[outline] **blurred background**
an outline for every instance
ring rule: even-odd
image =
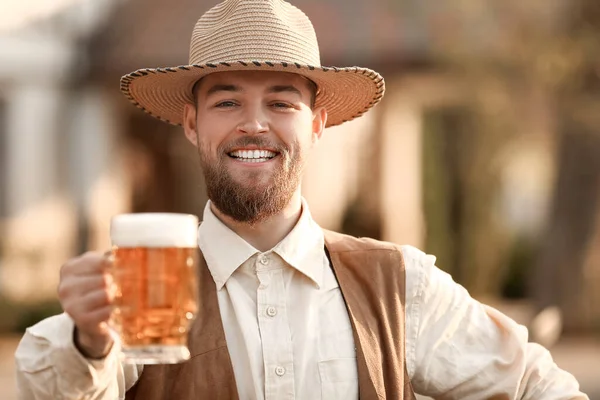
[[[319,38],[323,66],[367,66],[383,74],[388,88],[383,102],[364,117],[327,131],[307,170],[302,188],[316,220],[325,228],[416,246],[438,257],[437,266],[449,272],[477,298],[495,306],[531,328],[532,339],[550,347],[559,365],[574,373],[592,398],[600,398],[600,81],[600,3],[596,0],[370,0],[293,0],[312,20]],[[119,93],[119,77],[141,67],[162,67],[186,64],[191,31],[198,17],[217,2],[202,0],[1,0],[0,5],[0,335],[0,389],[3,399],[14,399],[12,354],[23,330],[46,316],[61,312],[55,294],[62,262],[89,249],[107,250],[110,216],[125,212],[164,211],[202,214],[206,199],[196,153],[179,130],[144,115]]]

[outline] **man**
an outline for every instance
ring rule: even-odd
[[[546,349],[527,342],[527,331],[502,314],[471,299],[466,291],[433,264],[435,259],[414,248],[324,232],[311,218],[309,208],[300,193],[300,181],[308,154],[318,142],[325,128],[360,116],[380,100],[385,86],[380,75],[365,68],[321,68],[316,38],[311,23],[301,11],[281,0],[226,0],[203,15],[193,31],[189,65],[172,68],[139,70],[122,78],[122,92],[139,107],[162,120],[182,126],[188,140],[197,147],[206,180],[209,199],[199,231],[199,245],[205,264],[201,269],[200,312],[190,335],[192,359],[177,365],[144,366],[120,364],[106,325],[112,308],[104,256],[93,252],[66,262],[62,269],[58,295],[65,312],[29,328],[16,352],[20,399],[257,399],[414,399],[414,392],[445,399],[587,399],[572,376],[556,367]]]

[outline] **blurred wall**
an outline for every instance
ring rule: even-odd
[[[78,44],[95,25],[102,14],[102,10],[111,4],[107,1],[80,3],[58,15],[11,30],[0,32],[0,96],[2,107],[0,130],[2,137],[2,156],[0,160],[2,179],[2,212],[0,222],[0,297],[14,301],[34,302],[54,297],[58,280],[58,268],[77,251],[77,239],[81,233],[82,218],[92,225],[101,225],[104,232],[108,214],[128,208],[114,205],[122,195],[111,193],[110,165],[114,162],[110,139],[118,136],[118,119],[111,112],[111,103],[92,87],[72,87],[81,65],[81,50]]]

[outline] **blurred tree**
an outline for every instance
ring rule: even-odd
[[[569,333],[582,333],[591,330],[600,331],[600,111],[600,58],[597,53],[600,46],[600,3],[595,0],[571,0],[563,35],[556,40],[552,50],[543,54],[546,60],[551,60],[550,78],[545,81],[555,95],[559,125],[558,177],[555,188],[552,212],[532,278],[531,289],[538,309],[557,304],[563,312],[564,330]]]
[[[551,109],[556,129],[546,132],[554,136],[559,148],[555,155],[557,175],[547,229],[542,234],[539,250],[530,275],[529,291],[538,310],[557,304],[562,310],[566,332],[580,332],[600,328],[600,180],[600,60],[600,4],[597,0],[545,1],[540,0],[492,2],[471,1],[447,1],[430,28],[433,55],[464,81],[469,91],[465,105],[473,119],[458,129],[446,126],[446,135],[426,136],[426,152],[447,146],[450,139],[460,150],[459,168],[443,157],[437,159],[441,167],[430,167],[445,177],[427,181],[433,200],[426,208],[428,216],[438,220],[428,222],[428,245],[441,247],[441,254],[451,259],[449,269],[474,293],[497,293],[502,281],[508,248],[501,224],[494,223],[494,194],[498,187],[498,156],[515,137],[526,132],[523,122],[527,115],[530,93],[539,93]],[[450,201],[453,190],[462,192],[459,201]],[[438,236],[450,234],[455,238],[445,242]],[[430,213],[436,207],[446,207],[446,212]],[[461,205],[449,209],[448,202]]]
[[[506,116],[515,115],[518,104],[512,100],[513,83],[495,68],[495,64],[479,57],[443,50],[438,56],[452,72],[453,76],[464,83],[465,95],[459,103],[451,106],[427,110],[424,116],[424,204],[427,234],[426,247],[427,251],[437,255],[439,266],[452,274],[454,279],[463,285],[476,297],[501,295],[509,255],[509,242],[503,224],[499,223],[497,202],[503,165],[499,157],[503,151],[513,140],[517,130],[515,120]]]
[[[439,266],[453,275],[454,279],[469,289],[474,296],[498,296],[501,292],[505,265],[507,261],[509,244],[502,225],[498,223],[496,201],[500,184],[501,165],[498,161],[498,153],[511,141],[513,129],[505,127],[509,120],[502,120],[498,113],[508,106],[508,102],[490,107],[489,102],[499,100],[486,98],[487,93],[495,93],[494,97],[499,96],[495,90],[490,91],[488,78],[482,75],[478,77],[471,75],[469,85],[473,88],[463,104],[446,108],[429,110],[425,115],[424,140],[424,206],[427,217],[426,225],[427,233],[426,250],[437,255]],[[476,72],[477,65],[473,65],[471,71]],[[489,109],[496,110],[490,115]]]

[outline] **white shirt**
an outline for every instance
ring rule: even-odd
[[[199,244],[216,285],[219,305],[240,399],[264,399],[268,400],[301,399],[357,399],[358,395],[356,356],[351,324],[341,292],[324,251],[323,230],[311,219],[307,204],[303,204],[304,211],[298,223],[285,239],[268,252],[261,253],[220,222],[207,207],[199,233]]]
[[[284,240],[268,252],[260,253],[219,221],[207,206],[199,233],[199,244],[216,284],[219,305],[240,399],[358,399],[356,358],[350,321],[338,286],[324,251],[323,231],[311,218],[307,205],[303,201],[303,213],[297,225]],[[547,350],[538,345],[527,342],[527,330],[499,312],[472,299],[464,289],[435,266],[435,258],[409,246],[402,246],[406,275],[406,365],[415,391],[421,394],[448,399],[479,400],[498,393],[506,393],[510,399],[588,399],[578,389],[578,384],[572,375],[557,368]],[[73,322],[63,314],[45,320],[28,329],[16,352],[19,399],[83,399],[106,400],[123,399],[126,390],[134,384],[142,370],[142,366],[122,365],[118,362],[117,347],[102,361],[87,361],[74,347],[72,341]]]

